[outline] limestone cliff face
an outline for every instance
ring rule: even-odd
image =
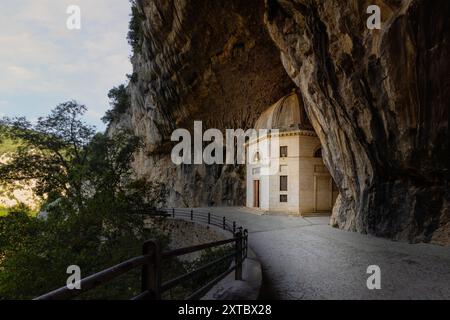
[[[332,222],[339,227],[382,236],[420,241],[450,242],[449,140],[450,58],[450,1],[390,1],[339,1],[286,1],[267,1],[266,21],[272,37],[280,49],[283,63],[288,73],[301,90],[309,117],[323,144],[325,160],[340,190],[341,196],[334,209]],[[366,7],[372,4],[380,5],[382,15],[382,29],[371,31],[366,28]]]
[[[170,161],[168,140],[173,129],[180,127],[191,128],[193,120],[203,120],[205,127],[229,128],[250,127],[264,109],[290,91],[294,82],[300,89],[308,115],[323,145],[324,159],[341,193],[333,212],[332,223],[341,228],[393,238],[414,241],[450,242],[449,140],[450,58],[450,2],[446,0],[427,1],[413,0],[299,0],[235,1],[141,0],[138,4],[143,20],[145,38],[141,50],[132,59],[136,78],[128,88],[132,98],[130,109],[122,122],[147,139],[147,150],[139,156],[135,166],[140,175],[166,182],[172,189],[169,198],[169,205],[194,205],[243,204],[245,186],[238,168],[226,166],[173,166]],[[380,5],[382,13],[382,30],[366,29],[366,7],[372,4]]]
[[[34,211],[39,209],[39,208],[43,199],[39,199],[33,192],[32,188],[36,186],[36,181],[33,180],[25,184],[25,183],[17,181],[13,183],[14,187],[13,188],[9,187],[9,188],[0,185],[0,207],[9,208],[13,208],[17,206],[24,205]],[[8,154],[0,155],[0,165],[5,164],[9,162],[11,158]]]
[[[261,112],[280,97],[296,86],[286,73],[279,58],[279,52],[264,26],[264,6],[261,1],[159,0],[143,0],[137,2],[142,21],[144,40],[140,49],[132,58],[134,74],[128,89],[131,96],[131,107],[118,123],[111,124],[111,130],[120,126],[129,126],[139,135],[146,138],[146,151],[137,156],[135,167],[138,175],[165,183],[170,189],[167,205],[182,206],[215,205],[243,205],[245,200],[245,169],[231,166],[173,165],[170,159],[170,136],[175,128],[192,129],[194,120],[203,120],[203,129],[250,128]]]

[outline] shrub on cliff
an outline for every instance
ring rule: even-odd
[[[117,120],[120,116],[126,112],[130,104],[130,99],[124,84],[121,84],[120,86],[112,88],[108,93],[108,97],[110,100],[111,109],[107,111],[105,115],[102,119],[104,123],[109,123],[112,121]]]
[[[140,53],[143,37],[143,32],[141,24],[142,22],[142,17],[138,10],[137,5],[135,0],[130,0],[132,12],[131,13],[131,18],[129,24],[129,31],[127,36],[128,42],[132,48],[134,53]]]

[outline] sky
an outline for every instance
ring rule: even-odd
[[[109,107],[107,93],[112,87],[127,82],[126,74],[133,73],[129,58],[132,52],[126,38],[131,9],[128,0],[0,0],[0,116],[24,116],[31,120],[44,116],[58,104],[70,100],[75,100],[89,108],[83,120],[101,130],[105,128],[101,118]],[[71,30],[67,29],[67,21],[71,15],[66,12],[70,5],[77,5],[81,10],[81,30]]]

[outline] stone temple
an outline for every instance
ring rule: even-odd
[[[338,195],[338,191],[322,159],[321,144],[305,113],[301,96],[294,92],[284,97],[262,113],[255,124],[255,130],[267,129],[267,134],[251,140],[246,144],[248,157],[246,175],[247,189],[246,206],[260,209],[266,211],[280,211],[306,215],[313,213],[330,213]]]

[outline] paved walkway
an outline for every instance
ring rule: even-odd
[[[250,245],[259,258],[263,267],[264,281],[262,298],[285,299],[450,299],[450,247],[445,247],[427,244],[408,244],[340,230],[329,227],[327,217],[306,218],[278,215],[260,215],[252,209],[238,207],[204,208],[204,209],[236,221],[249,230],[249,241]],[[369,276],[366,272],[368,265],[378,265],[381,269],[381,290],[367,290],[366,281]]]

